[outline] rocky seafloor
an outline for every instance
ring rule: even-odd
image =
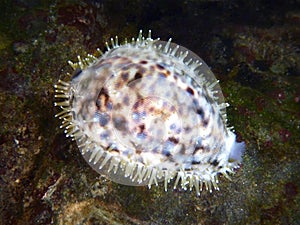
[[[1,19],[0,26],[0,122],[0,224],[152,224],[300,224],[300,24],[300,1],[292,1],[206,1],[130,1],[105,0],[101,1],[13,1],[3,0],[0,4]],[[232,177],[232,182],[220,176],[220,191],[203,191],[198,198],[194,192],[178,190],[165,192],[162,184],[151,188],[126,186],[114,183],[94,172],[84,160],[74,142],[67,138],[59,127],[59,120],[53,116],[59,111],[54,106],[54,84],[72,70],[67,61],[88,53],[94,53],[96,48],[104,49],[110,37],[118,35],[120,40],[137,35],[140,29],[151,29],[153,36],[166,40],[170,37],[177,43],[190,49],[206,61],[219,80],[226,100],[231,105],[227,109],[229,124],[234,125],[239,141],[245,141],[247,147],[241,168]]]

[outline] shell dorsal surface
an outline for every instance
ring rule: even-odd
[[[211,192],[212,188],[218,189],[218,181],[217,176],[220,172],[226,176],[237,167],[245,148],[244,143],[236,143],[235,135],[226,125],[226,105],[218,82],[209,68],[201,58],[189,50],[176,44],[152,39],[150,31],[148,38],[143,37],[141,32],[137,39],[133,39],[130,43],[118,44],[118,39],[112,39],[112,46],[107,45],[108,50],[99,58],[89,57],[75,64],[71,63],[76,72],[69,83],[61,81],[55,86],[58,98],[63,98],[65,101],[54,103],[63,109],[57,116],[63,120],[62,126],[67,134],[75,139],[81,152],[88,163],[98,172],[105,175],[115,182],[128,185],[150,185],[163,181],[166,189],[170,180],[175,179],[174,188],[179,184],[183,189],[195,187],[196,192],[199,196],[204,183]]]

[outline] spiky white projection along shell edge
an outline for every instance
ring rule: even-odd
[[[78,56],[78,63],[69,62],[75,71],[70,82],[60,80],[55,86],[56,98],[63,99],[55,103],[62,111],[55,116],[62,120],[61,128],[65,130],[66,135],[76,140],[79,148],[86,161],[99,173],[118,183],[135,186],[140,185],[153,185],[163,181],[166,192],[169,182],[174,179],[174,189],[178,186],[185,190],[195,188],[198,196],[204,187],[211,192],[213,188],[218,190],[218,174],[222,174],[229,179],[228,173],[232,173],[234,168],[238,168],[245,148],[244,143],[237,143],[232,129],[227,128],[226,110],[227,105],[224,100],[218,81],[203,60],[194,53],[183,47],[172,43],[170,39],[166,42],[151,38],[151,30],[147,37],[143,37],[141,30],[138,37],[119,45],[118,37],[111,39],[111,45],[106,43],[107,51],[97,58],[89,54],[85,59]]]

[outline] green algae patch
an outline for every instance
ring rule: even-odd
[[[0,36],[0,52],[10,47],[10,46],[12,42],[12,40],[11,40],[6,36],[2,33]]]

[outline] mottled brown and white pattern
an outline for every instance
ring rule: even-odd
[[[166,190],[171,179],[175,179],[174,188],[180,183],[183,189],[195,187],[196,192],[199,196],[203,185],[211,191],[218,188],[217,173],[227,176],[239,164],[245,145],[235,141],[235,135],[226,125],[225,103],[218,82],[204,61],[192,52],[169,41],[165,42],[151,39],[151,31],[146,39],[140,31],[138,38],[120,45],[117,38],[111,40],[111,46],[107,45],[108,50],[98,59],[90,55],[85,59],[79,58],[78,63],[70,63],[75,70],[72,80],[68,82],[60,81],[56,86],[57,97],[65,100],[54,103],[63,110],[57,115],[62,121],[62,126],[67,134],[76,140],[80,150],[87,161],[96,171],[107,176],[113,181],[128,185],[149,185],[156,184],[160,181],[164,181]]]

